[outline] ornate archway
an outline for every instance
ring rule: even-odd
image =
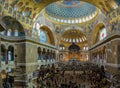
[[[17,35],[19,36],[24,36],[25,35],[25,31],[21,23],[16,19],[10,16],[3,16],[1,19],[2,24],[6,27],[4,27],[6,30],[6,35],[7,33],[10,29],[11,35],[15,35],[17,34],[15,33],[19,33]]]
[[[50,40],[50,44],[55,45],[55,39],[52,32],[49,27],[46,26],[42,26],[39,28],[47,32],[48,36]]]
[[[93,33],[92,40],[92,45],[93,45],[99,41],[100,41],[100,30],[101,30],[106,27],[105,26],[103,23],[99,23],[95,28]]]

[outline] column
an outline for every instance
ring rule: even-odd
[[[47,50],[46,54],[46,58],[49,63],[49,50]]]
[[[8,50],[6,48],[5,53],[5,64],[8,64]]]
[[[50,61],[52,61],[52,49],[50,52]]]
[[[42,62],[43,60],[43,55],[42,51],[43,53],[43,48],[41,48],[41,53],[40,51],[41,58],[40,56],[41,60]]]
[[[1,37],[0,39],[0,88],[2,88],[2,83],[1,72],[2,68],[1,70],[2,67],[1,66]]]
[[[46,61],[46,51],[47,50],[43,49],[42,56],[43,56],[43,60]]]
[[[55,50],[54,52],[54,60],[57,61],[58,61],[57,54]]]
[[[47,57],[47,51],[45,51],[44,56],[46,63],[47,61],[48,58]]]

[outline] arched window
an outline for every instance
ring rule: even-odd
[[[81,17],[79,20],[79,23],[81,23]]]
[[[5,33],[5,31],[1,32],[2,35],[6,34]]]
[[[8,60],[10,61],[14,61],[14,47],[13,46],[9,46],[8,49]]]
[[[72,39],[69,39],[69,42],[72,42]]]
[[[7,32],[7,36],[11,36],[11,32],[12,32],[10,28]]]
[[[38,47],[38,51],[37,58],[39,60],[41,60],[41,49],[42,48]]]
[[[18,36],[18,30],[15,30],[14,32],[14,36]]]
[[[73,42],[75,42],[75,39],[73,39]]]

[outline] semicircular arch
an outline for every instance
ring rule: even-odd
[[[51,30],[48,26],[44,25],[39,28],[47,32],[48,36],[50,40],[50,44],[55,45],[55,38],[52,31]]]
[[[93,45],[99,41],[100,35],[100,30],[103,30],[101,29],[106,28],[106,27],[104,23],[98,23],[95,27],[93,32],[92,41],[92,45]],[[107,28],[106,31],[108,34]]]

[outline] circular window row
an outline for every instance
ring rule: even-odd
[[[61,46],[60,45],[59,50],[65,50],[65,46]],[[90,49],[86,46],[82,48],[84,49],[83,50],[87,51],[88,50]]]
[[[75,43],[78,43],[83,42],[87,40],[88,39],[84,36],[85,37],[77,38],[63,38],[63,41],[73,43],[71,42]]]
[[[88,16],[82,18],[70,19],[65,19],[57,18],[49,16],[50,18],[50,19],[54,20],[58,22],[72,24],[81,23],[86,22],[93,19],[97,14],[97,11],[96,11],[92,14],[91,14]]]
[[[86,50],[90,49],[86,46],[82,48],[84,49],[82,50]]]

